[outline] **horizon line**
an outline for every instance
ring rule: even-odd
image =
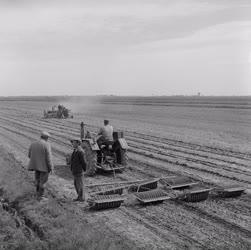
[[[187,95],[183,94],[167,95],[124,95],[106,94],[100,94],[96,95],[6,95],[0,96],[0,98],[26,98],[35,97],[33,98],[43,97],[47,98],[54,97],[251,97],[251,95],[202,95],[204,94],[198,95]]]

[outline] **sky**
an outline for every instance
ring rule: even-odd
[[[203,95],[251,95],[251,0],[245,0],[70,0],[0,0],[0,96],[40,95],[194,95],[199,92]]]

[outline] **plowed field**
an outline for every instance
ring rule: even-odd
[[[31,142],[39,138],[40,130],[47,130],[52,134],[51,142],[55,167],[55,175],[50,177],[49,187],[58,199],[72,199],[75,195],[71,173],[65,165],[65,155],[71,151],[70,138],[79,136],[80,121],[87,123],[87,129],[94,133],[102,123],[104,118],[109,118],[115,129],[125,131],[125,137],[130,147],[129,152],[129,165],[125,171],[115,177],[99,175],[85,179],[85,184],[89,184],[116,181],[124,181],[174,175],[188,176],[210,187],[218,187],[235,184],[246,187],[248,193],[236,198],[222,199],[210,197],[207,201],[196,203],[186,203],[173,200],[169,200],[157,205],[144,207],[136,203],[132,196],[118,209],[95,212],[88,211],[85,205],[75,204],[83,207],[83,216],[91,223],[106,227],[122,236],[124,240],[129,239],[135,242],[137,248],[155,249],[251,249],[251,198],[250,194],[251,182],[251,109],[242,105],[231,107],[212,107],[204,106],[199,103],[189,106],[175,104],[171,106],[160,104],[156,105],[141,103],[136,105],[131,102],[123,103],[115,100],[100,104],[69,104],[74,114],[74,118],[65,120],[42,118],[43,110],[51,107],[55,103],[42,101],[0,101],[0,136],[1,144],[12,153],[25,167],[28,162],[27,151]],[[90,187],[87,192],[93,191]]]

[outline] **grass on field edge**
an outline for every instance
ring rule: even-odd
[[[77,206],[73,203],[69,201],[60,201],[48,194],[49,201],[43,202],[38,202],[35,198],[35,194],[33,180],[21,163],[17,161],[12,154],[7,152],[0,144],[0,249],[13,249],[42,250],[46,249],[57,250],[98,249],[136,249],[128,239],[123,238],[111,231],[103,225],[90,224],[85,218],[83,208]]]

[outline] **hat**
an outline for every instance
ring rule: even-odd
[[[79,143],[82,141],[78,138],[74,138],[70,140],[72,144],[74,141],[75,141]]]
[[[41,133],[41,137],[50,137],[50,134],[46,131],[42,131]]]

